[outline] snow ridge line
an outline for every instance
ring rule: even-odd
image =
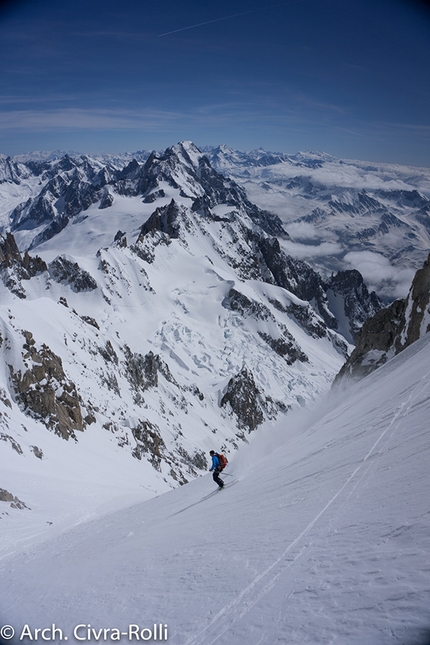
[[[252,582],[239,594],[237,598],[221,609],[199,633],[186,641],[184,645],[212,645],[222,637],[230,628],[236,622],[248,613],[256,603],[272,589],[277,579],[295,563],[309,547],[312,543],[303,545],[299,552],[284,566],[267,581],[260,591],[246,601],[246,596],[250,594],[256,586],[278,566],[287,555],[314,526],[323,515],[332,505],[367,462],[390,429],[394,428],[389,437],[378,453],[387,445],[397,429],[397,422],[409,409],[413,400],[420,394],[422,387],[417,391],[411,391],[407,400],[400,404],[387,427],[381,433],[365,456],[335,495],[330,499],[324,507],[297,537],[292,541],[278,558],[268,567],[254,578]],[[369,470],[370,464],[357,481],[348,495],[347,500]],[[216,622],[217,630],[216,635],[205,634]],[[421,378],[421,383],[425,385],[429,372]],[[220,619],[225,625],[220,627]],[[346,503],[346,499],[342,506]]]

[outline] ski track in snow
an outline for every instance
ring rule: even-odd
[[[430,371],[420,380],[420,389],[411,391],[407,400],[401,403],[394,413],[390,423],[381,433],[368,452],[343,485],[301,533],[289,544],[281,555],[246,587],[242,591],[236,599],[224,607],[214,616],[209,624],[195,636],[186,641],[186,645],[212,645],[218,641],[264,597],[274,586],[279,577],[285,575],[294,565],[297,560],[313,546],[313,541],[300,547],[297,553],[285,562],[288,555],[308,534],[321,518],[348,487],[353,482],[351,489],[339,508],[335,512],[337,516],[366,476],[367,476],[372,465],[371,458],[377,454],[385,451],[397,428],[399,420],[407,414],[414,402],[426,387]],[[264,635],[255,645],[259,645],[267,640]],[[389,435],[380,448],[376,450],[388,433]],[[294,591],[293,587],[286,601]]]
[[[204,496],[199,500],[193,503],[174,513],[170,516],[168,517],[173,517],[179,514],[183,513],[191,508],[200,504],[220,492],[219,488],[215,490],[208,494]],[[238,482],[240,480],[235,480],[231,481],[227,484],[225,484],[225,488],[229,487]],[[226,474],[222,475],[225,476]]]

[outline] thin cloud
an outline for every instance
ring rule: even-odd
[[[301,221],[299,222],[294,222],[287,225],[287,230],[290,235],[294,238],[298,240],[311,240],[315,241],[317,240],[322,241],[322,236],[326,234],[324,231],[319,230],[314,226],[306,222]]]
[[[46,96],[40,95],[8,95],[0,95],[0,105],[34,104],[41,104],[46,105],[47,101]],[[91,96],[87,93],[83,93],[79,95],[77,93],[69,94],[53,94],[49,96],[49,103],[58,102],[58,103],[75,101],[78,99],[87,99]]]
[[[267,125],[276,126],[284,121],[282,115],[267,115],[260,105],[251,106],[240,103],[220,103],[197,107],[192,111],[175,111],[151,109],[133,110],[128,109],[72,108],[63,108],[44,110],[38,109],[30,110],[10,110],[0,111],[0,128],[12,130],[41,130],[45,131],[63,129],[132,129],[145,127],[164,128],[169,125],[179,127],[183,126],[204,127],[229,126],[233,123],[253,125],[258,124],[265,118]]]
[[[317,100],[302,93],[298,92],[294,95],[297,101],[302,104],[312,106],[310,107],[321,109],[326,111],[333,112],[341,114],[345,114],[347,111],[345,107],[337,104]]]
[[[154,110],[134,111],[94,110],[69,108],[63,109],[43,111],[39,110],[20,110],[4,112],[0,112],[0,128],[5,128],[17,130],[33,130],[74,129],[132,129],[146,127],[165,127],[169,122],[173,125],[185,117],[181,113]]]
[[[430,124],[426,124],[396,123],[388,123],[384,124],[378,127],[392,128],[396,128],[398,130],[404,130],[408,132],[412,132],[420,134],[422,137],[429,138],[430,136]]]

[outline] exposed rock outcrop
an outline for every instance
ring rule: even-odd
[[[23,455],[23,451],[20,444],[11,436],[8,434],[0,432],[0,441],[3,441],[7,443],[10,443],[12,449],[20,455]]]
[[[229,406],[232,412],[236,415],[238,422],[238,426],[249,431],[255,430],[264,420],[264,414],[263,407],[260,400],[261,396],[254,379],[252,372],[245,367],[243,367],[240,373],[230,379],[220,403],[221,407]]]
[[[137,242],[138,243],[142,242],[145,236],[149,233],[159,232],[164,233],[173,239],[179,238],[180,221],[185,219],[185,209],[181,207],[172,199],[168,206],[157,208],[147,221],[142,226]]]
[[[374,370],[430,331],[430,254],[422,269],[417,271],[407,298],[395,301],[390,306],[379,311],[376,315],[365,322],[356,337],[356,346],[353,352],[337,376],[334,383],[338,384],[343,378],[362,378]]]
[[[341,271],[336,274],[332,275],[326,286],[326,290],[329,300],[331,309],[337,313],[338,322],[343,312],[348,324],[348,328],[341,330],[349,342],[354,342],[357,334],[364,322],[369,318],[374,316],[383,306],[382,302],[374,291],[369,293],[362,276],[357,270],[350,270],[346,271]],[[340,311],[336,312],[338,308]]]
[[[11,380],[17,401],[25,413],[41,421],[58,435],[67,440],[71,437],[75,438],[75,431],[83,431],[85,426],[82,414],[78,395],[75,384],[67,378],[64,372],[61,359],[45,343],[38,349],[31,333],[25,330],[23,334],[26,340],[23,346],[25,352],[23,356],[24,362],[28,367],[27,371],[14,370],[13,366],[9,365]]]
[[[0,235],[0,274],[3,281],[10,291],[22,299],[26,298],[26,293],[21,281],[30,279],[46,271],[48,266],[39,256],[31,257],[26,250],[23,258],[19,250],[14,237],[10,232],[4,236]]]
[[[0,502],[5,502],[9,503],[11,508],[18,509],[22,509],[27,508],[25,509],[32,510],[27,505],[11,493],[5,489],[0,488]]]
[[[313,270],[306,262],[294,259],[283,252],[278,239],[265,237],[259,237],[255,239],[258,248],[261,271],[265,281],[274,283],[288,290],[302,300],[314,303],[315,308],[328,327],[335,329],[337,325],[336,317],[330,311],[324,283],[320,275]]]
[[[56,282],[69,285],[71,289],[75,292],[91,291],[97,288],[97,283],[88,272],[81,268],[76,262],[72,262],[63,256],[58,256],[54,261],[49,264],[49,271],[50,275]]]
[[[167,364],[162,361],[159,355],[155,355],[152,351],[144,356],[138,353],[132,353],[130,349],[126,346],[124,349],[125,359],[126,376],[135,392],[144,392],[150,388],[158,386],[158,374],[161,373],[168,382],[175,383]]]
[[[17,246],[14,236],[11,233],[7,233],[5,237],[1,236],[0,241],[0,265],[3,269],[5,267],[10,267],[17,263],[22,263],[22,257]]]
[[[132,430],[133,437],[136,441],[136,446],[132,451],[133,456],[141,460],[145,455],[155,468],[160,471],[161,469],[161,464],[166,448],[165,444],[160,434],[159,428],[148,421],[140,421]]]

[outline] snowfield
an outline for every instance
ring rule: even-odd
[[[430,338],[429,334],[359,383],[330,397],[322,407],[286,415],[278,424],[251,435],[251,442],[240,450],[228,466],[227,489],[218,492],[209,474],[167,493],[136,505],[131,494],[128,505],[101,513],[42,543],[36,537],[1,559],[0,584],[2,591],[1,621],[15,628],[17,642],[32,642],[28,630],[47,628],[50,642],[61,643],[61,633],[72,643],[120,638],[127,643],[129,625],[137,625],[145,637],[156,623],[168,630],[168,642],[174,645],[283,645],[324,644],[353,645],[411,645],[424,642],[430,622],[430,499],[429,490]],[[138,487],[134,472],[130,472],[129,488]],[[24,627],[27,636],[18,641]]]

